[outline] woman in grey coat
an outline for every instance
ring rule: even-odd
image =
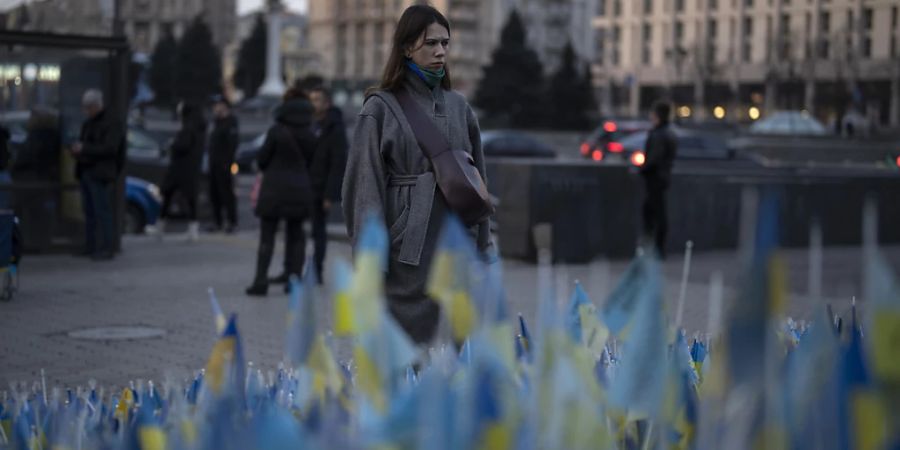
[[[389,231],[390,255],[385,285],[390,312],[416,343],[429,343],[434,337],[440,314],[439,305],[426,295],[426,285],[439,234],[450,211],[436,184],[430,161],[420,148],[414,134],[394,94],[402,89],[408,91],[418,106],[433,122],[454,149],[464,149],[471,154],[482,177],[485,173],[479,126],[475,115],[463,96],[452,90],[446,59],[450,37],[450,25],[440,12],[429,6],[415,4],[404,11],[394,33],[392,48],[380,85],[369,92],[354,131],[343,186],[343,207],[349,235],[354,248],[366,218],[371,214],[383,219]],[[469,230],[479,250],[487,254],[492,247],[488,219]]]

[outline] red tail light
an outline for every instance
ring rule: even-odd
[[[896,163],[899,168],[900,166],[900,156],[898,156],[896,160]]]
[[[624,149],[624,145],[618,142],[611,142],[607,144],[607,150],[614,153],[621,153]]]
[[[596,149],[592,152],[591,156],[594,161],[602,161],[603,157],[603,153],[600,149]]]
[[[604,131],[611,133],[616,132],[617,128],[617,124],[616,123],[611,121],[608,121],[604,123],[603,127]]]
[[[582,143],[580,147],[580,151],[583,156],[587,156],[590,152],[590,145],[586,142]]]
[[[637,151],[632,154],[631,159],[632,164],[639,167],[645,164],[645,154],[641,151]]]

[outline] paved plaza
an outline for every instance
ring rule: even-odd
[[[133,379],[182,379],[203,366],[214,341],[214,326],[206,289],[213,287],[225,312],[236,312],[247,360],[264,369],[276,368],[281,358],[288,297],[275,287],[266,298],[249,298],[242,292],[251,279],[255,258],[257,234],[252,230],[232,235],[203,235],[199,242],[189,244],[176,234],[167,235],[163,241],[144,236],[125,238],[123,254],[113,262],[94,262],[65,255],[26,256],[21,269],[21,290],[12,302],[0,304],[0,392],[12,382],[39,380],[43,368],[48,383],[66,386],[85,385],[91,378],[105,385],[122,385]],[[693,268],[687,290],[684,324],[689,331],[706,331],[710,275],[717,270],[724,273],[726,300],[731,298],[739,274],[734,251],[694,254]],[[860,294],[861,249],[840,247],[824,250],[823,294],[839,314],[848,311],[850,297]],[[567,265],[554,267],[554,279],[562,286],[571,286],[575,279],[582,281],[596,305],[601,303],[627,265],[627,261],[600,262],[588,265]],[[537,300],[537,266],[521,262],[504,261],[504,271],[511,311],[534,323]],[[786,251],[791,295],[790,316],[804,319],[817,304],[803,294],[807,291],[807,251],[800,249]],[[141,326],[157,330],[162,336],[130,340],[89,340],[72,338],[70,332],[106,326]],[[682,257],[674,254],[665,264],[667,313],[673,318],[681,279]],[[331,322],[328,288],[319,289],[319,325],[327,332]],[[349,257],[349,245],[338,239],[331,243],[329,260]],[[900,247],[883,248],[896,271],[900,264]],[[339,344],[336,357],[346,361],[349,352]],[[280,269],[281,252],[273,260],[272,274]]]

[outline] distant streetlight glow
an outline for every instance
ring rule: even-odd
[[[720,120],[725,118],[726,112],[725,108],[721,106],[716,106],[713,111],[714,116],[715,118]]]
[[[753,120],[758,120],[760,117],[760,109],[754,106],[749,108],[748,113],[749,117]]]
[[[688,106],[681,106],[678,111],[680,117],[685,118],[690,117],[692,112],[690,107]]]

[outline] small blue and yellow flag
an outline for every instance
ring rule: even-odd
[[[212,349],[206,368],[204,381],[209,390],[215,395],[236,395],[243,398],[244,392],[244,362],[241,344],[236,322],[236,316],[232,314],[225,329]]]

